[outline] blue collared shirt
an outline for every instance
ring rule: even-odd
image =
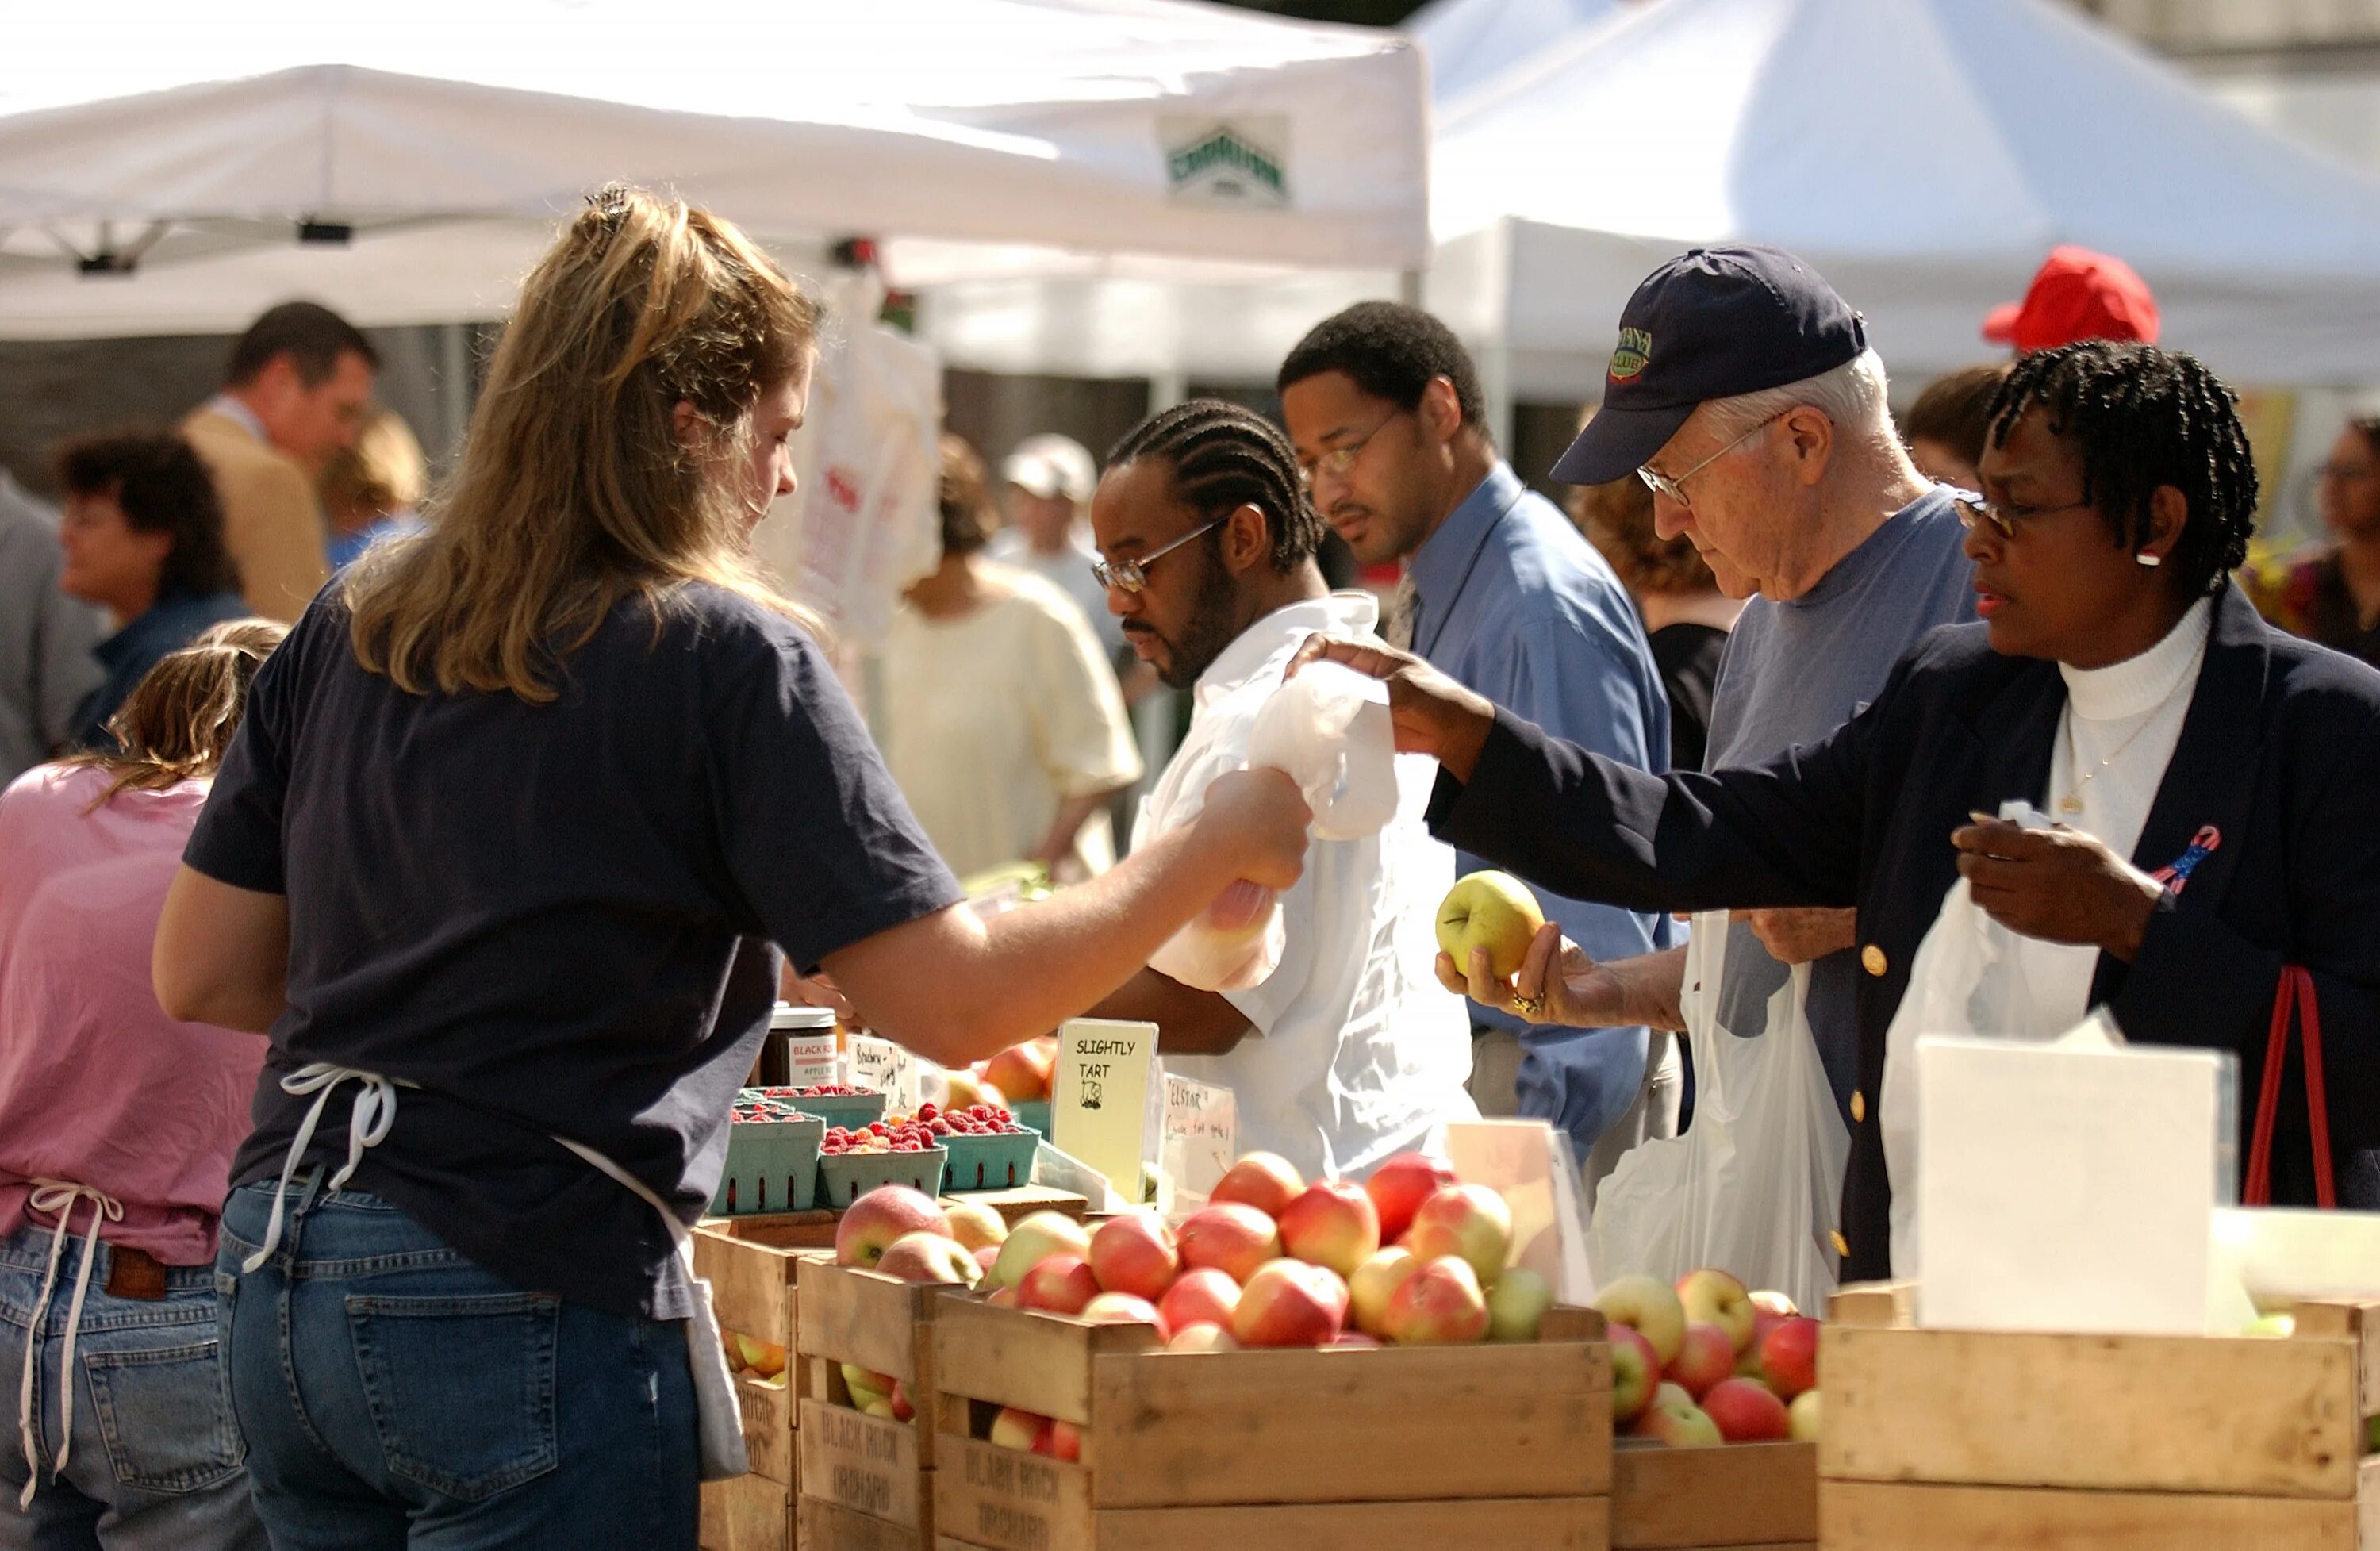
[[[1670,710],[1637,612],[1613,571],[1551,503],[1527,489],[1510,467],[1500,461],[1408,562],[1417,602],[1413,648],[1465,685],[1561,738],[1623,763],[1658,772],[1667,769]],[[1530,1029],[1508,1012],[1473,1006],[1475,1022],[1524,1033],[1526,1048],[1517,1085],[1520,1113],[1550,1121],[1573,1135],[1582,1152],[1631,1108],[1644,1080],[1648,1037],[1643,1027],[1585,1031],[1549,1025]],[[1556,897],[1538,890],[1545,914],[1598,962],[1652,952],[1677,939],[1670,918]],[[1478,856],[1457,854],[1459,874],[1489,866]]]
[[[105,724],[145,675],[162,658],[186,646],[212,624],[247,617],[250,612],[237,592],[198,597],[178,593],[159,598],[152,607],[92,648],[107,677],[83,699],[77,710],[73,742],[79,747],[114,749],[116,744]]]

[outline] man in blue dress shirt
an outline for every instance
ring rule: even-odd
[[[1427,312],[1394,303],[1365,302],[1319,323],[1290,354],[1278,375],[1285,419],[1319,512],[1366,565],[1402,561],[1407,573],[1387,621],[1389,636],[1495,702],[1583,747],[1652,771],[1666,769],[1670,709],[1638,617],[1616,575],[1552,503],[1528,490],[1498,453],[1486,423],[1477,370],[1450,329]],[[1675,1133],[1681,1087],[1677,1052],[1670,1037],[1641,1026],[1588,1030],[1527,1026],[1508,1012],[1475,1006],[1474,1093],[1483,1111],[1546,1119],[1572,1134],[1581,1151],[1590,1193],[1630,1145]],[[1538,892],[1547,916],[1597,960],[1628,958],[1671,945],[1670,920]],[[1458,854],[1459,874],[1485,866],[1478,857]]]

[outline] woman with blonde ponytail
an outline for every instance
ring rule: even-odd
[[[159,661],[133,686],[107,726],[115,748],[34,768],[0,793],[0,1386],[17,1405],[16,1439],[0,1455],[0,1546],[91,1547],[139,1545],[214,1551],[264,1551],[223,1386],[212,1266],[225,1167],[248,1130],[248,1105],[265,1050],[252,1034],[168,1018],[150,993],[148,964],[164,894],[262,662],[283,636],[281,625],[252,619],[216,625]]]
[[[616,187],[594,197],[529,277],[492,361],[458,467],[422,532],[376,547],[310,609],[262,677],[160,924],[153,982],[167,1011],[271,1034],[251,1135],[234,1161],[220,1256],[231,1390],[261,1515],[277,1547],[519,1545],[670,1551],[695,1546],[698,1450],[689,1282],[672,1242],[705,1208],[721,1172],[729,1106],[762,1040],[783,951],[805,975],[825,969],[873,1028],[945,1063],[984,1056],[1090,1007],[1236,878],[1283,887],[1301,870],[1305,808],[1283,776],[1241,773],[1214,786],[1203,819],[1081,891],[989,921],[975,916],[898,794],[800,612],[771,593],[747,558],[751,527],[793,484],[787,442],[803,419],[820,319],[816,306],[729,223],[671,200]]]

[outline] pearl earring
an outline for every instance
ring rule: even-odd
[[[2135,558],[2138,564],[2143,567],[2155,568],[2161,564],[2161,556],[2144,552],[2136,554]]]

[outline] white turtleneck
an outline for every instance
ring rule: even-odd
[[[2212,601],[2201,599],[2157,645],[2127,660],[2092,671],[2060,663],[2069,696],[2054,745],[2045,810],[2053,821],[2093,835],[2127,860],[2131,858],[2185,721],[2211,630]],[[2057,1033],[2085,1016],[2099,949],[2024,939],[2020,964],[2034,994],[2034,1003],[2058,1025],[2041,1034]],[[2079,799],[2079,812],[2063,800]]]

